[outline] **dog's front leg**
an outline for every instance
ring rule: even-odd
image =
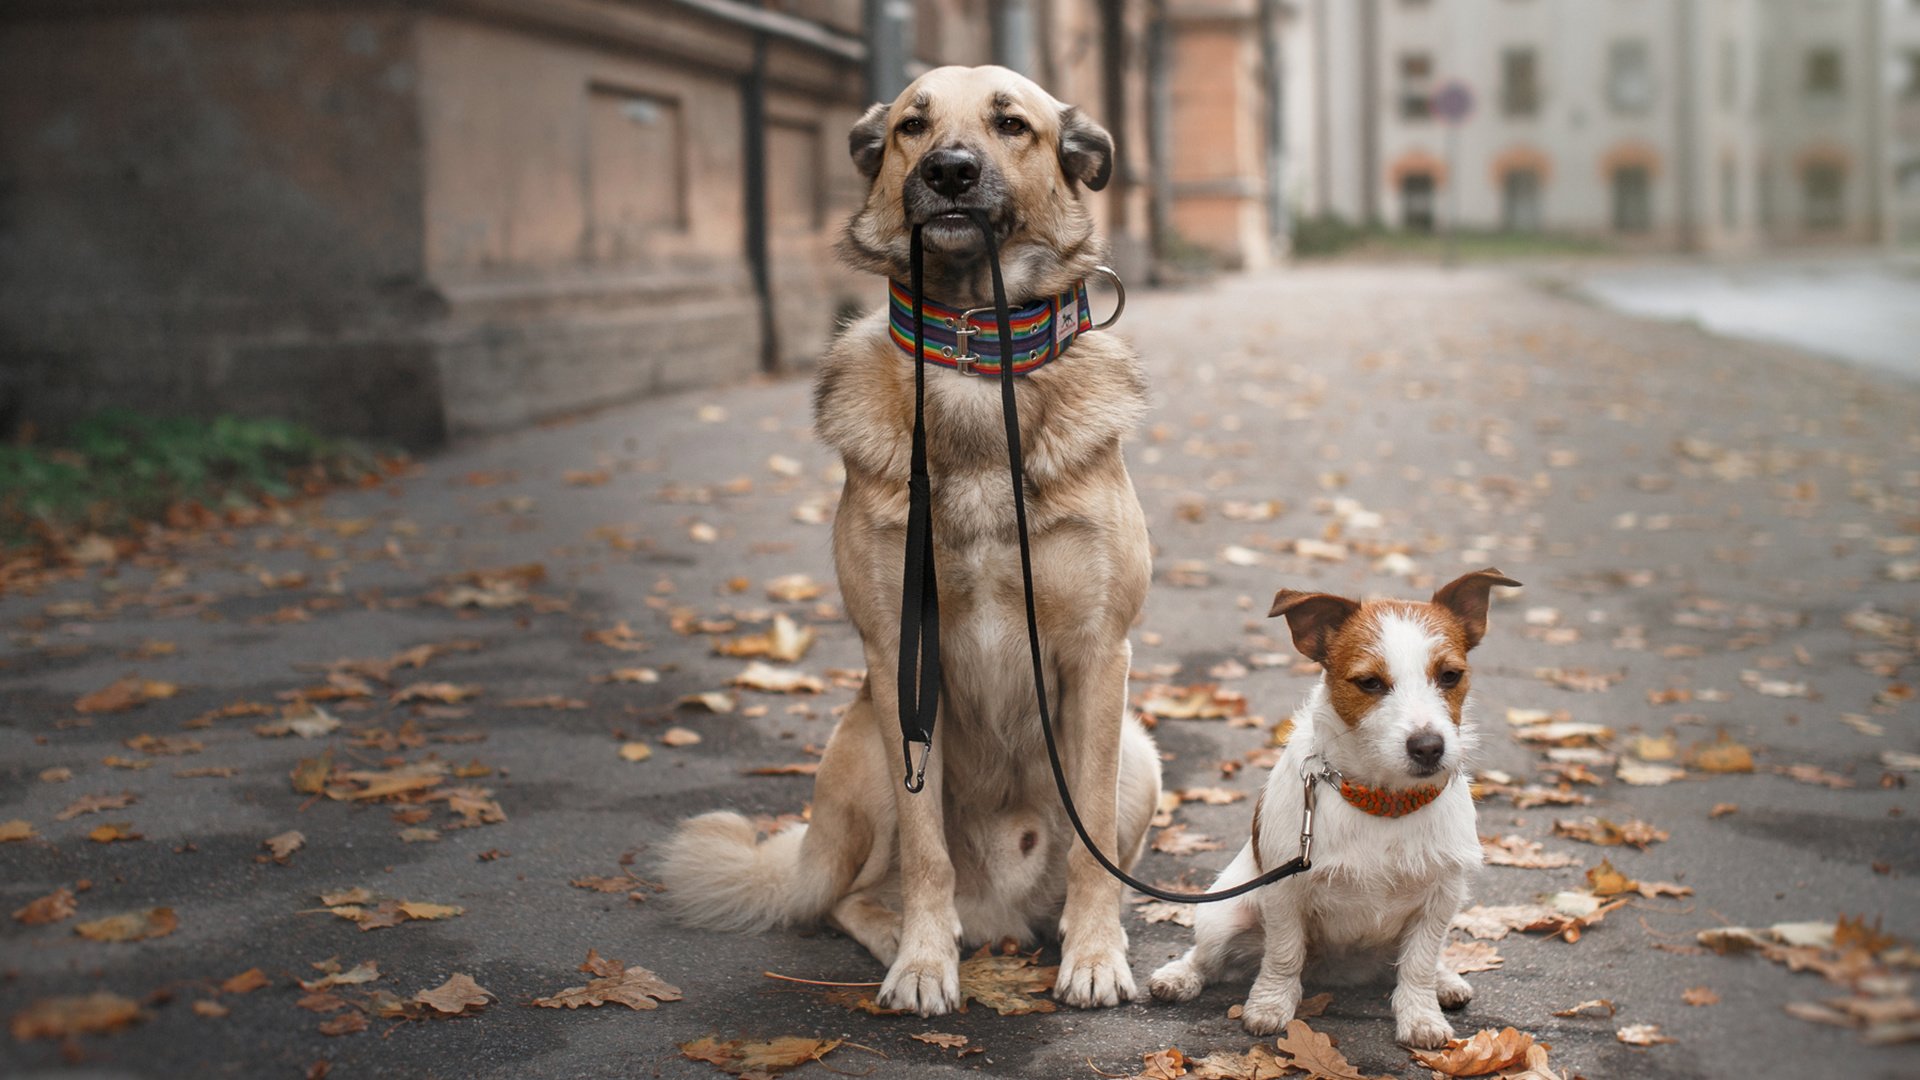
[[[881,1006],[931,1016],[951,1013],[960,1007],[958,935],[960,927],[954,900],[954,872],[946,842],[942,804],[944,782],[941,726],[937,723],[923,790],[909,793],[901,782],[891,785],[896,805],[902,915],[898,952],[876,999]],[[869,684],[877,717],[897,717],[898,693],[892,676],[897,660],[868,650]]]
[[[1101,666],[1085,672],[1066,672],[1060,720],[1069,788],[1088,835],[1107,857],[1123,864],[1128,857],[1117,849],[1118,780],[1128,669],[1128,649],[1109,656]],[[1128,937],[1120,921],[1121,884],[1096,862],[1076,836],[1069,854],[1067,895],[1060,924],[1064,950],[1054,996],[1076,1007],[1112,1006],[1135,999],[1137,990],[1128,962]]]
[[[1435,885],[1422,909],[1410,919],[1399,946],[1397,983],[1391,999],[1399,1042],[1410,1047],[1432,1049],[1443,1045],[1454,1036],[1453,1030],[1440,1011],[1438,996],[1438,969],[1452,918],[1459,910],[1465,898],[1465,884],[1459,875],[1452,875]]]
[[[1243,1025],[1249,1033],[1259,1036],[1277,1034],[1292,1020],[1302,996],[1301,975],[1307,955],[1307,928],[1300,903],[1294,894],[1300,878],[1264,887],[1257,894],[1265,937],[1265,948],[1260,968],[1243,1008]]]

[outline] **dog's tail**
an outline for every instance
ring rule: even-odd
[[[712,812],[684,821],[665,847],[660,869],[669,907],[684,924],[705,929],[750,933],[818,919],[834,904],[839,889],[829,866],[803,859],[802,848],[809,826],[795,823],[759,842],[752,822],[733,812]]]

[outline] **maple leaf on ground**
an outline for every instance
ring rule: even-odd
[[[1275,1041],[1275,1048],[1289,1058],[1288,1066],[1308,1073],[1312,1080],[1369,1080],[1336,1050],[1330,1037],[1315,1031],[1303,1020],[1296,1018],[1288,1023],[1285,1033]]]
[[[1185,824],[1176,824],[1166,827],[1157,834],[1151,844],[1154,851],[1175,855],[1186,855],[1200,852],[1222,850],[1223,844],[1203,834],[1188,832]]]
[[[74,892],[63,885],[48,895],[34,900],[13,912],[12,916],[16,921],[29,926],[45,925],[63,920],[75,914],[77,910]]]
[[[177,929],[178,919],[171,908],[158,907],[150,909],[126,913],[75,925],[75,934],[94,941],[119,943],[139,941],[165,936]]]
[[[535,999],[530,1004],[550,1008],[567,1008],[594,1007],[611,1002],[637,1010],[654,1010],[660,1001],[681,1001],[681,991],[641,966],[623,967],[619,961],[602,958],[591,948],[579,970],[597,976],[584,987],[569,987],[550,997]]]
[[[691,1060],[713,1064],[724,1072],[746,1080],[762,1080],[811,1062],[821,1060],[843,1043],[840,1039],[819,1039],[791,1036],[760,1042],[741,1040],[722,1040],[710,1036],[678,1045],[682,1055]]]
[[[136,801],[136,796],[129,792],[122,792],[118,794],[102,794],[85,796],[73,802],[55,816],[55,821],[66,821],[85,814],[124,808]]]
[[[1456,1077],[1475,1077],[1484,1076],[1526,1062],[1529,1049],[1535,1045],[1533,1037],[1509,1026],[1501,1030],[1483,1029],[1467,1039],[1450,1039],[1445,1047],[1435,1051],[1412,1050],[1413,1058],[1433,1070],[1437,1076]]]
[[[1637,1046],[1650,1046],[1662,1043],[1675,1043],[1675,1039],[1662,1033],[1658,1024],[1643,1023],[1622,1027],[1616,1031],[1616,1037],[1621,1043]]]
[[[468,975],[461,973],[452,974],[441,986],[416,993],[410,1001],[430,1007],[437,1014],[456,1016],[465,1014],[469,1008],[483,1008],[494,995],[480,986]]]
[[[134,1000],[109,992],[96,992],[85,996],[56,997],[36,1001],[12,1017],[9,1028],[15,1040],[63,1039],[82,1034],[108,1034],[144,1019],[145,1014]]]

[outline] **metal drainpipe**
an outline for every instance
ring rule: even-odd
[[[996,0],[991,11],[993,52],[996,63],[1032,78],[1034,72],[1033,59],[1032,10],[1027,0]]]
[[[1678,45],[1673,70],[1676,89],[1676,176],[1678,192],[1676,219],[1679,249],[1686,252],[1697,252],[1701,247],[1697,215],[1697,188],[1698,171],[1696,99],[1699,81],[1691,63],[1698,54],[1695,0],[1680,0],[1676,7]]]
[[[770,278],[770,256],[768,238],[766,171],[766,73],[767,45],[764,33],[756,32],[752,36],[752,57],[749,72],[742,80],[742,101],[745,237],[750,274],[757,301],[761,345],[759,366],[770,373],[779,367],[780,355]]]
[[[1375,226],[1380,225],[1380,121],[1381,91],[1379,67],[1378,0],[1361,0],[1360,14],[1361,146],[1362,215],[1364,225]]]
[[[1284,15],[1283,0],[1261,0],[1259,26],[1266,102],[1267,181],[1266,188],[1270,255],[1276,257],[1284,254],[1291,231],[1284,184],[1286,161],[1285,75],[1284,56],[1280,35]]]
[[[1173,199],[1171,173],[1171,138],[1170,39],[1172,31],[1168,23],[1164,0],[1150,0],[1147,34],[1148,90],[1148,129],[1150,204],[1151,255],[1156,261],[1167,257],[1172,240]]]
[[[864,20],[868,45],[867,86],[869,100],[877,102],[892,102],[909,83],[908,66],[912,56],[913,6],[910,0],[865,0]]]

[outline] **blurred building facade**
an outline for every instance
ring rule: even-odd
[[[1148,256],[1142,3],[1137,0],[476,0],[259,0],[153,5],[140,0],[19,0],[0,15],[0,424],[55,426],[107,405],[186,413],[237,411],[287,415],[338,431],[430,445],[452,436],[505,429],[652,392],[748,376],[818,356],[838,319],[878,303],[882,289],[839,268],[829,248],[864,188],[848,160],[846,133],[867,103],[930,65],[1010,60],[1114,130],[1122,152],[1114,181],[1094,202],[1124,268],[1140,269]]]
[[[817,357],[841,317],[879,303],[880,288],[837,267],[829,248],[863,188],[847,159],[845,133],[861,110],[932,64],[1000,62],[1024,71],[1110,128],[1120,155],[1110,187],[1087,197],[1130,281],[1183,262],[1251,269],[1282,259],[1299,216],[1330,214],[1391,227],[1432,228],[1454,206],[1464,227],[1607,233],[1648,245],[1703,250],[1920,238],[1920,0],[193,0],[15,0],[0,13],[0,430],[57,425],[110,404],[179,413],[266,412],[412,444],[505,429],[645,394],[772,371]],[[1477,105],[1453,135],[1431,116],[1435,88],[1456,78],[1472,87]]]
[[[1312,42],[1311,130],[1292,141],[1286,185],[1300,211],[1428,231],[1452,214],[1461,227],[1605,235],[1628,246],[1703,251],[1738,251],[1804,245],[1920,243],[1920,0],[1305,0],[1298,32]],[[1436,117],[1435,97],[1449,82],[1466,85],[1473,105],[1457,128]]]

